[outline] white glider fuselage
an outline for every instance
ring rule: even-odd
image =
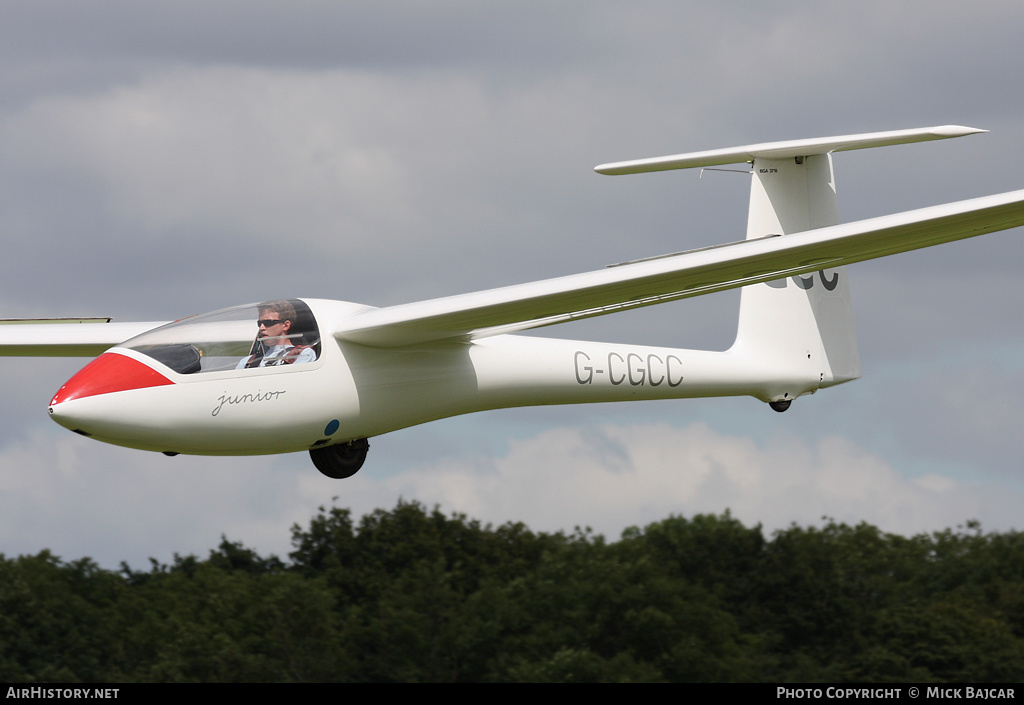
[[[823,370],[815,357],[799,359],[787,370],[767,359],[760,364],[736,350],[717,352],[504,335],[474,341],[381,348],[340,341],[324,341],[319,357],[311,363],[183,374],[131,347],[114,347],[80,372],[60,389],[50,406],[51,418],[69,429],[112,444],[169,453],[225,455],[282,453],[369,437],[437,419],[484,410],[522,406],[740,395],[752,395],[765,401],[813,392],[822,384]],[[305,300],[314,316],[325,323],[366,307],[327,300]],[[110,376],[113,369],[119,379],[144,378],[136,387],[93,392],[93,375]]]

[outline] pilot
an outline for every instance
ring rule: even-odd
[[[235,369],[274,366],[286,364],[312,362],[316,357],[314,349],[306,345],[296,345],[291,341],[299,335],[290,332],[297,317],[294,306],[285,299],[263,303],[258,306],[258,322],[259,330],[251,355],[241,360]]]

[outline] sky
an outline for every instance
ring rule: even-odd
[[[0,0],[0,317],[113,316],[115,320],[165,320],[281,296],[328,298],[384,306],[596,269],[615,262],[742,239],[750,179],[731,173],[682,171],[624,177],[596,175],[600,163],[762,142],[950,124],[991,130],[961,139],[837,154],[835,164],[841,218],[847,221],[1024,188],[1016,161],[1024,151],[1024,92],[1019,91],[1024,5],[1008,1],[735,2],[520,0],[405,2]],[[614,541],[624,529],[676,515],[725,512],[766,532],[833,519],[909,535],[979,522],[986,531],[1024,530],[1024,441],[1017,408],[1024,391],[1024,231],[1019,229],[852,266],[850,273],[864,379],[799,399],[782,415],[750,397],[500,410],[440,421],[375,438],[361,473],[341,482],[320,476],[305,453],[241,458],[173,457],[109,446],[70,433],[47,419],[46,402],[85,359],[0,358],[0,552],[9,557],[48,549],[67,561],[89,556],[107,568],[209,552],[223,537],[286,558],[293,524],[305,526],[320,506],[348,507],[357,515],[412,500],[496,524],[520,520],[539,532],[589,527]],[[730,292],[544,329],[543,336],[725,350],[735,335],[738,293]]]

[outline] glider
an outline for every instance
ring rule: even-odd
[[[329,300],[293,299],[248,304],[171,322],[111,323],[109,319],[25,320],[0,322],[0,355],[98,356],[56,391],[48,412],[58,424],[97,441],[168,454],[243,455],[308,451],[316,467],[330,478],[350,477],[364,464],[370,437],[441,418],[495,408],[555,404],[750,395],[783,412],[797,398],[861,376],[845,265],[1024,225],[1024,190],[849,223],[839,224],[832,155],[842,151],[957,137],[985,131],[957,125],[770,143],[600,165],[596,172],[613,175],[748,163],[751,186],[746,240],[628,262],[591,272],[385,308]],[[742,286],[737,338],[727,351],[703,351],[518,336],[529,329],[632,309]]]

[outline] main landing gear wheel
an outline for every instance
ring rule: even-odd
[[[784,400],[769,402],[769,406],[775,411],[780,413],[786,411],[790,406],[793,400],[788,399]]]
[[[340,444],[309,450],[310,457],[318,470],[324,475],[333,479],[342,479],[350,477],[359,471],[365,461],[369,446],[368,439],[363,438]]]

